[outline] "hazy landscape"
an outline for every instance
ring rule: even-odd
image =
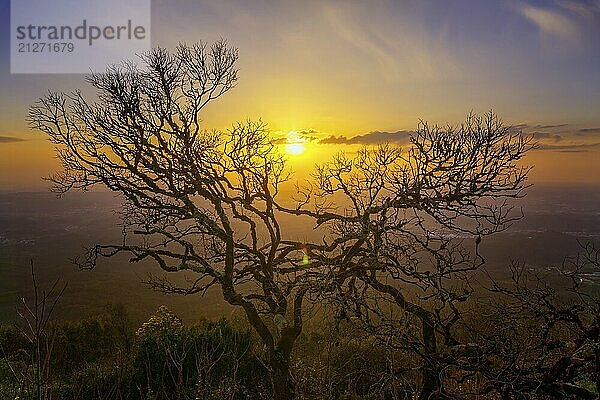
[[[4,322],[16,319],[15,302],[17,297],[28,294],[31,279],[29,265],[30,260],[34,260],[41,280],[47,282],[60,277],[69,284],[61,306],[60,317],[74,319],[100,312],[108,304],[124,304],[136,323],[144,320],[162,304],[168,305],[187,321],[230,315],[233,311],[215,292],[203,298],[197,295],[188,297],[170,296],[155,292],[142,284],[148,271],[160,272],[152,262],[130,264],[125,257],[102,260],[96,269],[82,272],[70,260],[81,254],[85,246],[120,240],[119,218],[115,213],[121,203],[113,194],[105,192],[70,193],[60,198],[51,192],[0,193],[0,263],[2,270],[0,316]],[[573,256],[578,250],[577,240],[600,242],[600,187],[592,185],[562,184],[536,184],[528,190],[527,196],[522,201],[524,217],[505,232],[495,234],[482,242],[482,253],[486,258],[488,270],[504,273],[511,259],[521,260],[538,269],[560,264],[564,257]],[[311,237],[310,228],[304,227],[306,236]]]

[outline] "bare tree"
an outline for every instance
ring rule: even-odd
[[[506,126],[491,112],[481,118],[470,113],[465,123],[456,128],[450,126],[443,128],[422,123],[412,137],[407,150],[385,144],[375,149],[363,148],[354,159],[340,153],[331,162],[317,167],[315,186],[302,190],[297,209],[282,209],[286,212],[313,218],[317,226],[328,228],[329,236],[321,243],[307,244],[312,260],[323,267],[308,276],[324,296],[333,301],[342,317],[353,317],[390,345],[409,352],[421,360],[421,399],[446,396],[441,380],[443,365],[441,347],[459,345],[453,328],[461,318],[460,304],[474,292],[468,277],[484,263],[477,249],[482,237],[504,229],[521,216],[510,202],[524,195],[529,168],[520,164],[520,160],[533,145],[530,138]]]
[[[541,398],[560,399],[569,398],[596,399],[600,390],[600,299],[595,280],[600,270],[600,250],[591,243],[581,244],[581,252],[574,257],[567,257],[559,267],[547,268],[538,268],[515,261],[510,265],[510,278],[502,281],[490,275],[492,297],[486,302],[479,300],[477,304],[479,318],[472,318],[468,326],[468,337],[473,343],[470,348],[476,351],[477,357],[464,359],[457,366],[458,376],[480,376],[482,383],[477,390],[478,394],[498,393],[503,399],[530,398],[537,395]]]
[[[457,304],[467,299],[472,290],[466,277],[484,262],[476,251],[482,237],[506,228],[516,218],[509,200],[522,196],[529,169],[518,164],[531,145],[530,139],[505,127],[493,113],[481,118],[471,115],[460,128],[437,128],[422,122],[406,150],[387,145],[360,151],[355,159],[340,155],[317,169],[314,186],[301,190],[296,208],[279,199],[280,188],[289,178],[283,158],[276,150],[263,122],[238,123],[226,132],[204,130],[199,117],[204,106],[236,86],[238,52],[221,40],[213,45],[180,45],[173,54],[159,47],[142,57],[143,69],[129,63],[90,75],[86,81],[96,90],[97,98],[89,101],[81,92],[66,94],[50,92],[29,109],[30,126],[46,133],[55,144],[64,170],[50,178],[57,193],[100,185],[122,195],[124,236],[121,243],[94,245],[79,263],[85,268],[93,268],[99,258],[128,252],[133,262],[152,259],[167,273],[187,272],[190,284],[181,286],[164,276],[151,278],[150,285],[162,291],[187,295],[205,293],[210,287],[218,287],[227,303],[241,308],[264,345],[275,399],[293,399],[295,389],[289,367],[290,354],[303,326],[303,305],[307,296],[323,296],[336,302],[341,313],[351,313],[380,334],[394,328],[400,319],[420,328],[420,333],[401,335],[401,345],[416,353],[422,361],[421,399],[444,394],[440,380],[439,339],[446,345],[456,344],[452,329],[461,316]],[[281,215],[314,220],[316,229],[324,233],[323,241],[308,243],[288,238],[281,224]],[[400,311],[390,318],[386,310],[390,302]],[[474,242],[474,252],[464,242]]]
[[[50,373],[55,333],[50,329],[55,309],[66,289],[67,284],[61,285],[59,279],[55,280],[49,288],[41,288],[38,281],[33,260],[30,263],[31,280],[33,288],[32,298],[28,299],[24,297],[20,297],[20,306],[17,312],[23,325],[22,334],[31,345],[26,366],[19,369],[9,361],[3,349],[1,349],[13,377],[19,385],[19,398],[43,400],[53,398],[50,389],[51,382]],[[33,371],[28,370],[32,367]]]
[[[87,100],[80,91],[70,94],[51,92],[30,108],[29,119],[31,126],[46,133],[55,145],[64,170],[50,178],[57,193],[100,185],[120,194],[124,200],[123,215],[124,234],[122,243],[93,246],[80,264],[85,268],[92,268],[100,257],[109,257],[124,252],[132,255],[131,261],[154,260],[166,272],[186,271],[195,277],[186,285],[177,285],[165,277],[153,277],[150,282],[153,287],[166,292],[186,295],[203,294],[211,287],[218,287],[226,301],[242,310],[262,341],[271,370],[274,395],[278,399],[293,399],[294,388],[288,364],[293,345],[302,329],[302,307],[305,291],[302,287],[288,285],[286,264],[299,247],[297,243],[284,240],[275,205],[280,185],[287,177],[283,158],[275,150],[264,124],[260,122],[237,123],[228,132],[208,131],[201,126],[200,112],[207,104],[233,88],[237,81],[237,51],[222,40],[213,44],[181,45],[172,53],[158,47],[142,57],[143,68],[127,63],[87,77],[87,81],[97,92],[96,100]]]

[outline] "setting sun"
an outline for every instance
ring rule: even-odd
[[[304,144],[300,143],[290,143],[286,145],[286,152],[292,155],[298,155],[303,153],[305,149]]]
[[[290,131],[287,136],[287,142],[285,148],[286,152],[291,155],[300,155],[305,151],[305,147],[306,139],[300,136],[297,131]]]

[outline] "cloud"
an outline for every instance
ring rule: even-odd
[[[559,141],[563,140],[562,136],[558,134],[547,132],[542,132],[537,131],[531,133],[533,134],[535,139],[550,139],[556,142]]]
[[[12,143],[25,141],[25,139],[20,138],[12,136],[0,136],[0,143]]]
[[[308,128],[310,129],[306,129],[290,132],[282,132],[280,131],[275,134],[278,136],[271,141],[274,144],[282,144],[289,143],[290,139],[290,135],[292,135],[296,141],[305,143],[317,141],[318,139],[319,132],[312,128]]]
[[[320,15],[332,36],[353,48],[356,55],[369,61],[370,70],[364,72],[371,73],[372,68],[377,68],[377,79],[395,83],[401,82],[430,81],[463,76],[464,67],[461,59],[448,49],[443,26],[439,26],[439,33],[434,35],[435,30],[427,29],[412,16],[411,7],[404,6],[408,10],[403,13],[389,14],[398,6],[394,0],[382,1],[377,7],[368,2],[321,2]]]
[[[600,15],[600,2],[597,0],[557,0],[557,4],[564,9],[575,15],[583,18],[587,20],[592,20],[597,19]]]
[[[600,133],[600,127],[596,128],[583,128],[578,130],[578,132],[583,133]]]
[[[569,125],[570,124],[563,123],[563,124],[545,125],[537,125],[533,128],[540,129],[549,129],[565,127]]]
[[[567,40],[576,40],[579,36],[579,26],[573,19],[562,12],[558,10],[534,6],[527,4],[521,4],[519,10],[523,16],[535,24],[542,33],[562,39]]]
[[[410,137],[413,132],[411,131],[402,130],[394,132],[374,131],[369,133],[348,138],[343,136],[338,136],[332,135],[328,137],[324,138],[319,141],[320,144],[343,144],[347,145],[358,144],[369,145],[383,143],[409,143]]]
[[[541,144],[536,147],[536,150],[547,150],[563,152],[584,152],[600,148],[600,141],[595,143],[583,144],[569,144],[561,145]]]
[[[515,133],[525,132],[532,135],[538,144],[535,150],[563,152],[586,152],[600,149],[600,142],[591,138],[597,138],[596,134],[600,134],[600,128],[593,127],[577,129],[566,123],[548,124],[533,124],[521,123],[510,126],[510,132]],[[392,143],[402,145],[410,144],[410,138],[414,131],[408,130],[400,130],[391,132],[378,130],[360,135],[352,136],[327,134],[311,129],[297,131],[304,138],[308,141],[324,145],[374,145],[384,143]],[[286,135],[280,138],[278,143],[286,143]]]
[[[518,134],[529,130],[530,128],[531,130],[530,125],[522,123],[524,124],[520,124],[512,125],[508,126],[508,131],[513,134]]]
[[[319,143],[322,144],[352,144],[350,143],[349,143],[349,139],[343,136],[338,136],[332,135],[330,136],[320,140]]]

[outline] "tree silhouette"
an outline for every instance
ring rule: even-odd
[[[30,108],[29,121],[32,127],[46,133],[55,145],[63,170],[49,178],[58,193],[101,185],[122,195],[123,241],[117,244],[95,244],[79,262],[83,268],[94,268],[99,257],[110,257],[120,253],[131,253],[131,261],[153,260],[167,273],[185,271],[195,277],[186,285],[176,284],[165,275],[151,278],[150,284],[158,290],[186,295],[205,293],[211,287],[219,288],[226,302],[241,309],[264,345],[275,399],[292,399],[295,395],[289,364],[293,347],[303,328],[303,306],[308,296],[332,301],[340,316],[354,316],[376,335],[391,337],[390,345],[411,350],[421,361],[421,398],[444,395],[441,380],[440,340],[449,346],[459,343],[452,329],[461,316],[457,305],[472,293],[467,276],[484,262],[476,250],[482,237],[506,228],[516,218],[510,200],[522,196],[529,169],[518,164],[531,145],[531,139],[504,126],[492,112],[482,119],[471,114],[460,128],[439,128],[421,124],[406,150],[388,145],[362,150],[353,158],[342,155],[317,168],[313,186],[299,187],[296,207],[279,200],[281,187],[289,178],[284,159],[277,151],[263,122],[236,123],[227,132],[204,130],[199,116],[205,106],[236,86],[238,51],[220,40],[214,44],[180,45],[173,54],[159,47],[142,56],[143,69],[129,62],[86,77],[97,97],[90,101],[79,91],[69,94],[50,92]],[[289,238],[282,227],[281,216],[312,220],[322,240],[309,242]],[[420,331],[399,331],[396,324],[406,322]],[[391,303],[396,313],[385,312]]]
[[[142,57],[143,68],[127,63],[87,77],[87,82],[98,92],[96,101],[87,100],[80,91],[70,94],[51,92],[31,107],[29,115],[31,126],[46,133],[55,145],[64,170],[49,178],[58,193],[100,185],[120,194],[124,200],[122,213],[124,232],[122,244],[96,244],[79,263],[85,268],[95,267],[98,257],[108,257],[124,252],[132,255],[131,261],[154,260],[166,272],[187,271],[195,276],[188,286],[177,285],[164,277],[153,277],[150,282],[153,287],[167,292],[187,295],[206,292],[211,286],[219,287],[225,300],[230,304],[242,309],[264,346],[271,371],[274,394],[277,399],[293,399],[293,386],[288,364],[293,345],[302,328],[302,305],[306,290],[299,285],[290,286],[285,276],[294,270],[284,268],[300,247],[297,243],[284,240],[274,203],[281,183],[287,178],[283,158],[277,154],[264,124],[260,122],[236,123],[228,132],[208,131],[201,126],[200,112],[207,104],[233,88],[237,81],[237,51],[222,40],[212,44],[180,45],[173,54],[158,47]]]
[[[484,383],[478,392],[482,394],[496,393],[507,399],[540,396],[556,399],[573,398],[596,399],[600,389],[600,306],[599,293],[594,280],[600,271],[600,249],[592,243],[580,243],[580,251],[576,256],[566,257],[558,267],[540,270],[516,261],[509,266],[510,278],[504,281],[491,277],[489,290],[496,295],[487,302],[480,300],[476,303],[478,310],[485,310],[485,323],[475,318],[473,323],[468,324],[469,336],[477,348],[478,358],[462,360],[461,370],[482,376]]]
[[[375,149],[362,148],[354,159],[342,154],[317,168],[315,185],[301,192],[297,209],[284,209],[290,213],[312,217],[317,225],[329,231],[330,242],[309,244],[312,259],[320,263],[322,273],[315,275],[313,282],[324,297],[336,305],[341,316],[362,321],[365,328],[383,339],[387,345],[410,353],[420,360],[422,382],[419,399],[447,396],[441,382],[445,361],[440,357],[442,345],[457,348],[461,344],[453,327],[461,320],[460,303],[466,301],[473,292],[470,277],[485,262],[478,251],[481,238],[504,229],[521,216],[510,202],[524,195],[529,167],[520,164],[520,160],[533,145],[531,138],[504,125],[492,112],[482,117],[470,114],[461,126],[441,128],[422,122],[406,150],[384,144]]]

